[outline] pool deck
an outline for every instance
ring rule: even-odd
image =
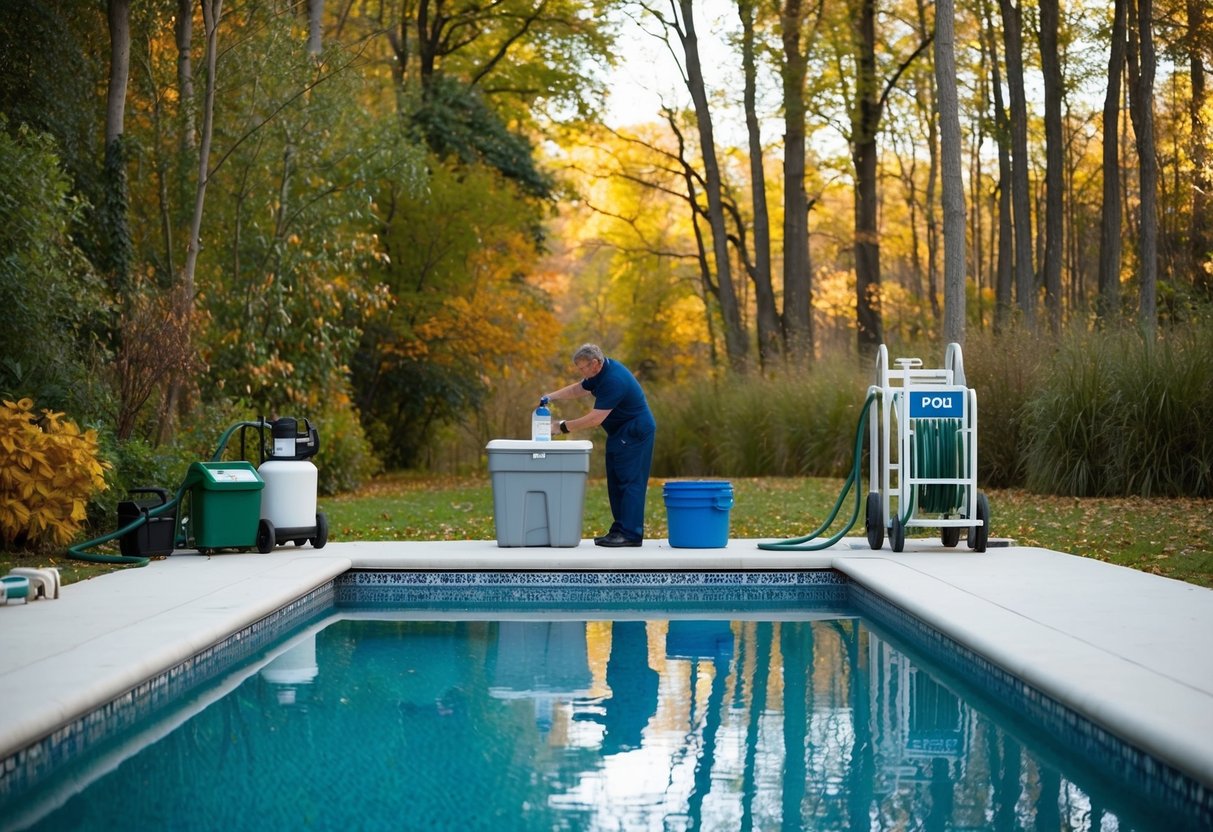
[[[984,555],[926,540],[907,540],[906,552],[871,551],[863,540],[848,539],[821,553],[759,551],[754,540],[733,540],[723,549],[676,549],[656,539],[637,549],[602,549],[585,540],[577,548],[498,548],[494,541],[333,543],[322,550],[287,547],[266,555],[180,553],[142,568],[112,573],[64,587],[58,600],[0,606],[0,761],[351,568],[426,570],[748,570],[834,568],[1124,739],[1209,786],[1213,786],[1213,591],[1090,559],[1034,548],[992,546]]]

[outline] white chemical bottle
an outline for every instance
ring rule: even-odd
[[[549,399],[546,396],[541,398],[539,406],[534,412],[532,418],[532,435],[531,437],[533,441],[550,441],[552,437],[551,430],[551,412],[548,406]]]

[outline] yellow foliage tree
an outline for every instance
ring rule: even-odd
[[[5,401],[0,409],[0,541],[6,547],[66,546],[76,536],[85,520],[88,501],[93,492],[105,490],[104,471],[110,465],[99,458],[97,436],[94,430],[81,431],[75,422],[47,409],[35,416],[33,400],[25,398],[17,402]]]

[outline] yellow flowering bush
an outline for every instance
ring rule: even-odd
[[[35,415],[33,401],[25,397],[18,402],[4,401],[0,411],[0,542],[7,548],[19,547],[64,546],[72,541],[85,521],[88,502],[93,492],[105,490],[104,471],[110,465],[99,459],[97,435],[93,430],[83,431],[63,414],[44,409]]]

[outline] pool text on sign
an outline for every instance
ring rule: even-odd
[[[910,395],[910,418],[963,418],[964,388],[958,388],[945,390],[913,391]]]

